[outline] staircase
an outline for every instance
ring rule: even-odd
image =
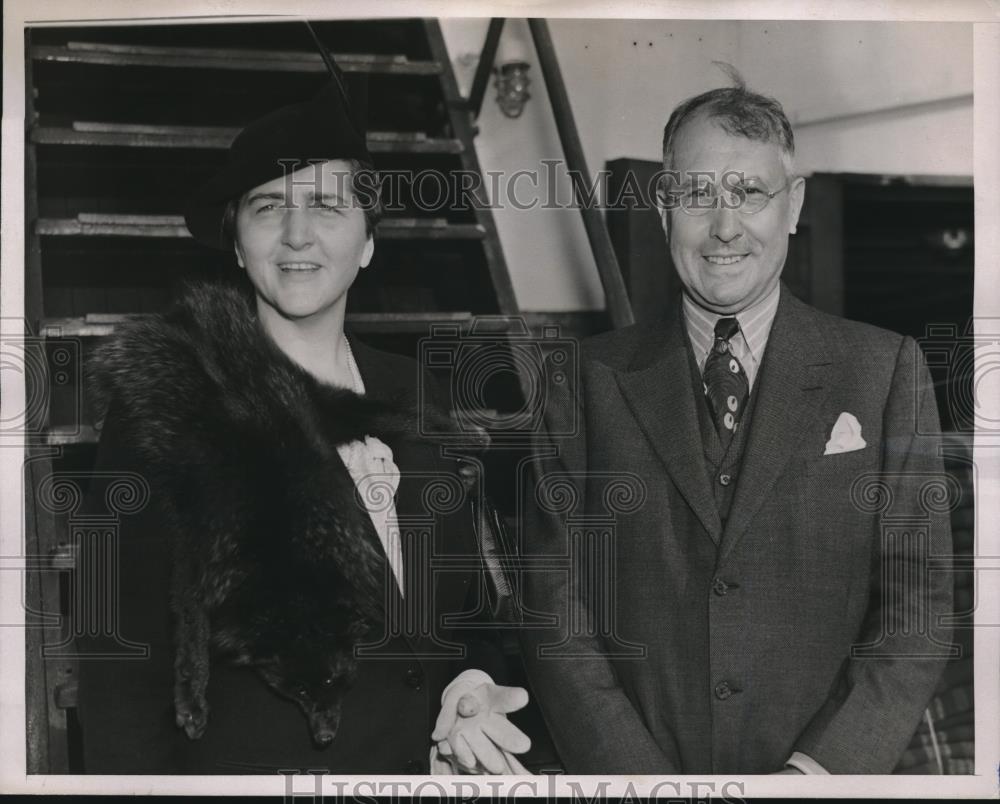
[[[327,80],[326,69],[302,23],[40,29],[30,35],[28,113],[29,183],[36,197],[29,202],[29,285],[38,297],[31,305],[39,332],[50,338],[82,338],[84,355],[93,339],[111,334],[120,316],[159,311],[170,301],[180,281],[236,269],[232,256],[215,253],[191,241],[180,214],[185,196],[221,164],[230,141],[245,124],[279,105],[308,97]],[[431,209],[392,209],[379,227],[374,264],[360,276],[349,297],[348,323],[388,348],[407,353],[435,321],[466,323],[476,314],[516,315],[517,307],[496,229],[486,204],[463,204],[450,193]],[[438,171],[445,176],[457,168],[481,176],[473,144],[472,118],[459,92],[436,20],[394,20],[374,22],[320,22],[313,25],[348,77],[356,98],[371,97],[367,110],[369,147],[380,171]]]

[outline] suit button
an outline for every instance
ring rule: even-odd
[[[714,593],[718,596],[726,596],[730,588],[727,583],[720,578],[715,578],[712,588]]]
[[[411,774],[424,773],[426,767],[424,762],[420,760],[408,760],[404,767],[404,771]]]
[[[728,682],[722,681],[715,686],[714,692],[718,700],[725,700],[732,696],[734,691]]]
[[[732,479],[731,475],[723,473],[719,475],[718,480],[721,485],[727,486],[731,483]]]
[[[423,676],[419,670],[414,669],[410,669],[405,672],[404,678],[405,684],[414,689],[415,690],[419,690],[422,688]]]

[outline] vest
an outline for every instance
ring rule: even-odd
[[[713,421],[707,396],[702,392],[703,379],[691,349],[688,349],[692,374],[692,386],[695,390],[699,427],[702,438],[705,467],[724,530],[730,512],[741,468],[743,454],[755,405],[757,382],[751,391],[741,419],[728,448],[724,451]]]

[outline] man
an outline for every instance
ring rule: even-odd
[[[805,180],[793,173],[793,131],[779,103],[738,86],[691,97],[674,110],[664,131],[665,192],[661,194],[661,219],[685,293],[657,323],[634,326],[583,342],[577,380],[551,387],[547,431],[574,435],[545,438],[536,465],[538,481],[526,528],[526,550],[533,555],[568,556],[582,569],[525,573],[529,609],[559,616],[559,628],[524,632],[529,677],[568,773],[889,773],[915,730],[948,655],[948,636],[937,621],[951,606],[950,575],[926,570],[926,558],[950,552],[950,529],[943,505],[929,511],[927,492],[943,473],[933,433],[940,427],[929,377],[913,339],[819,312],[791,296],[779,279],[804,198]],[[882,516],[908,516],[912,531],[882,535]],[[599,550],[601,527],[610,534],[607,550]]]

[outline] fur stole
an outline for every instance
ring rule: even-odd
[[[383,439],[415,432],[416,413],[401,400],[390,406],[320,382],[288,358],[260,328],[252,303],[235,287],[206,284],[191,287],[168,313],[127,324],[120,335],[99,349],[91,364],[91,386],[100,409],[112,406],[107,426],[118,427],[121,441],[133,447],[167,513],[173,558],[170,607],[174,620],[175,662],[175,703],[177,722],[193,740],[202,735],[209,715],[205,698],[211,654],[254,668],[272,688],[301,706],[317,744],[329,744],[337,730],[341,698],[355,675],[354,645],[383,614],[386,564],[369,517],[336,447],[369,434]]]

